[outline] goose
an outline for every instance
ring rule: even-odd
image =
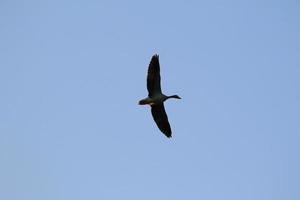
[[[172,132],[164,106],[164,101],[171,98],[180,99],[182,98],[177,95],[175,95],[167,96],[162,93],[161,86],[159,56],[156,54],[152,56],[148,69],[147,79],[147,83],[148,97],[143,99],[139,101],[139,105],[150,105],[151,107],[151,112],[154,120],[160,130],[165,136],[169,138],[172,136]]]

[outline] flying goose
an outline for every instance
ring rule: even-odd
[[[164,103],[167,99],[172,98],[181,99],[178,95],[174,95],[168,96],[164,95],[161,90],[160,77],[160,72],[159,57],[156,53],[152,58],[148,68],[147,82],[148,96],[148,97],[139,101],[139,105],[147,105],[147,104],[151,106],[151,111],[153,118],[161,132],[167,136],[169,138],[171,137],[172,133],[170,125],[168,121],[168,118],[164,107]]]

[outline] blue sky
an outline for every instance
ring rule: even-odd
[[[300,115],[300,26],[299,1],[294,0],[282,1],[273,0],[253,1],[80,1],[13,1],[1,0],[0,8],[0,199],[11,200],[58,200],[109,199],[151,200],[155,199],[258,200],[289,200],[300,199],[299,187],[300,183],[300,127],[299,123]],[[149,108],[136,105],[139,99],[146,97],[146,73],[151,56],[157,52],[160,56],[163,91],[168,95],[178,94],[183,100],[169,100],[165,105],[173,131],[173,139],[168,139],[162,135],[153,121]]]

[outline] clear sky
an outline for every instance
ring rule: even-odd
[[[140,200],[180,200],[184,199],[207,200],[300,200],[300,45],[300,4],[298,0],[194,1],[87,1],[69,0],[29,1],[0,0],[0,200],[113,200],[117,199]],[[169,100],[165,105],[173,131],[173,138],[169,139],[160,133],[153,120],[149,107],[137,105],[138,100],[147,96],[146,83],[147,67],[154,53],[160,54],[162,85],[164,94],[178,94],[183,100]]]

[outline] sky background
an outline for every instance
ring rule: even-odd
[[[29,1],[0,0],[0,200],[112,200],[117,199],[140,200],[166,199],[179,200],[185,199],[226,200],[293,200],[300,199],[300,43],[300,4],[298,0],[200,1],[83,1],[73,0]],[[167,139],[154,124],[149,107],[137,105],[138,100],[147,96],[146,75],[151,56],[156,53],[160,55],[162,85],[165,95],[178,94],[183,100],[169,100],[165,105],[173,131],[173,138]]]

